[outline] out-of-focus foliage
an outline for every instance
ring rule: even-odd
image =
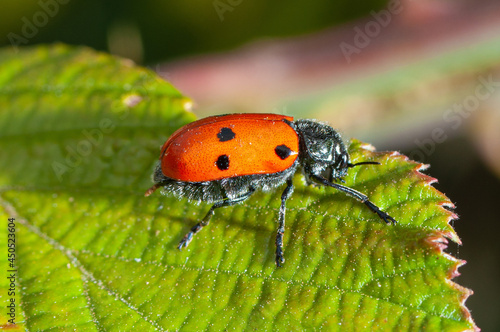
[[[285,3],[260,0],[253,1],[235,0],[158,1],[154,0],[137,1],[61,0],[3,0],[0,15],[0,44],[9,45],[9,34],[13,33],[26,38],[29,44],[58,41],[74,44],[82,44],[103,50],[107,50],[109,39],[114,37],[113,31],[127,28],[117,38],[124,40],[128,48],[139,48],[132,54],[143,53],[144,62],[156,61],[185,55],[218,51],[235,47],[254,39],[272,37],[280,37],[307,33],[356,18],[384,6],[385,1],[379,0],[354,5],[347,1],[333,1],[323,0],[310,2],[294,1]],[[26,22],[34,25],[35,33],[31,34]],[[132,36],[137,34],[138,40],[131,41]]]

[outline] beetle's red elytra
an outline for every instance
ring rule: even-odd
[[[292,127],[282,121],[287,118],[290,122],[290,117],[274,115],[265,117],[259,114],[238,114],[219,117],[211,117],[194,122],[176,131],[164,145],[162,149],[161,166],[163,174],[167,177],[181,181],[198,182],[220,180],[225,178],[255,174],[265,174],[279,172],[291,167],[294,163],[298,156],[299,144],[299,137]],[[211,165],[216,167],[200,167],[200,165]]]
[[[353,197],[366,205],[384,221],[388,224],[395,224],[396,220],[369,201],[367,196],[351,188],[335,183],[344,177],[350,167],[366,164],[379,164],[370,161],[351,164],[347,150],[339,134],[331,126],[312,120],[295,120],[291,117],[277,114],[232,114],[208,117],[191,123],[174,132],[162,147],[159,162],[153,174],[154,185],[146,191],[145,196],[149,196],[157,189],[162,187],[164,192],[179,197],[186,197],[191,200],[214,203],[203,219],[193,227],[179,243],[178,248],[187,247],[196,233],[209,223],[215,209],[243,202],[258,190],[268,191],[287,183],[281,198],[281,207],[279,211],[275,261],[279,268],[284,262],[283,247],[283,236],[285,229],[286,200],[290,197],[293,191],[292,177],[300,166],[308,184],[320,184],[337,189]]]

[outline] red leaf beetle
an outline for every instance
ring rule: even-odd
[[[363,203],[389,225],[397,221],[370,201],[367,196],[353,189],[334,182],[341,181],[350,167],[366,164],[379,164],[375,162],[350,163],[347,150],[339,134],[331,126],[311,120],[295,120],[288,116],[273,114],[229,114],[210,117],[193,122],[174,132],[162,147],[160,159],[153,175],[154,185],[146,191],[145,196],[152,194],[157,188],[164,187],[164,192],[193,200],[214,203],[202,220],[190,229],[178,245],[178,250],[188,246],[194,235],[209,223],[215,209],[243,202],[258,190],[268,191],[286,183],[286,187],[281,196],[276,243],[276,263],[279,268],[284,263],[283,248],[283,237],[285,229],[286,200],[290,197],[293,191],[292,177],[300,166],[308,184],[316,183],[335,188],[353,197]]]

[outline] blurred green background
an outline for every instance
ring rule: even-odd
[[[461,218],[453,223],[464,245],[459,247],[450,244],[449,253],[469,262],[460,269],[462,275],[453,280],[476,292],[466,302],[478,326],[486,331],[500,330],[500,254],[498,201],[500,196],[500,2],[492,0],[447,1],[443,0],[350,2],[325,0],[277,2],[237,0],[189,1],[4,0],[0,14],[0,44],[13,50],[26,45],[60,42],[76,45],[84,45],[131,59],[156,71],[195,101],[194,112],[200,117],[212,114],[234,112],[273,112],[328,121],[347,136],[373,143],[380,150],[398,150],[414,159],[432,165],[426,173],[440,180],[436,187],[448,195],[457,206],[455,211]]]

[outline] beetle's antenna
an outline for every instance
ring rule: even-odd
[[[369,164],[372,165],[380,165],[380,163],[379,162],[369,161],[365,161],[363,162],[359,162],[354,164],[348,163],[347,166],[350,167],[354,167],[356,166]]]

